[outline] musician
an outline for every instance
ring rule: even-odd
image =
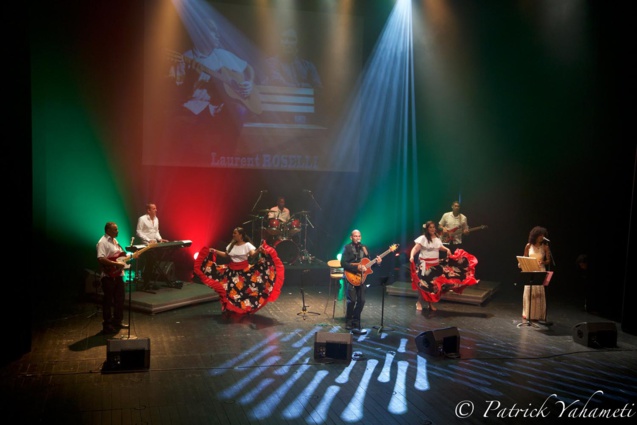
[[[346,329],[351,331],[355,334],[364,334],[367,332],[361,329],[361,315],[365,302],[365,293],[366,285],[362,283],[358,285],[354,285],[348,281],[347,284],[347,301],[346,324]],[[343,250],[341,257],[341,265],[345,271],[363,275],[367,270],[366,266],[360,263],[363,258],[370,258],[368,248],[361,243],[362,236],[360,230],[353,230],[350,235],[351,243],[346,245]],[[382,263],[382,258],[377,255],[376,260],[377,264]]]
[[[468,234],[469,230],[468,221],[465,215],[460,213],[460,203],[456,201],[451,204],[452,211],[444,213],[439,222],[438,227],[442,234],[442,241],[448,245],[452,252],[462,244],[463,234]]]
[[[168,242],[168,240],[161,237],[159,230],[159,221],[157,215],[157,206],[153,203],[149,203],[145,205],[147,213],[139,217],[137,222],[136,235],[140,240],[142,244],[147,245],[151,242]]]
[[[102,268],[101,275],[101,282],[103,293],[102,305],[103,325],[103,334],[115,334],[121,329],[126,329],[130,326],[123,322],[125,296],[124,269],[126,263],[121,261],[115,261],[119,258],[127,257],[124,251],[116,239],[118,235],[118,225],[112,221],[105,224],[105,234],[101,237],[96,246],[97,252],[97,259]],[[132,258],[136,258],[134,254]]]
[[[277,204],[269,209],[268,216],[268,228],[263,235],[269,245],[274,246],[279,239],[286,236],[288,222],[290,221],[291,215],[290,210],[285,205],[285,197],[279,196],[277,199]]]
[[[547,315],[545,287],[542,285],[525,285],[523,296],[523,310],[522,314],[523,320],[537,321],[542,324],[549,325],[552,323],[546,321]],[[547,242],[548,232],[546,228],[539,226],[535,226],[530,231],[527,243],[524,249],[524,256],[536,258],[541,272],[547,271],[551,263],[551,251]],[[529,306],[529,290],[531,293],[531,306]]]
[[[279,196],[277,199],[277,205],[273,206],[268,214],[268,218],[274,218],[280,220],[283,224],[287,223],[290,219],[290,211],[285,205],[286,201],[284,196]]]
[[[169,242],[162,237],[159,230],[159,220],[157,216],[157,207],[155,203],[146,203],[146,209],[147,213],[139,217],[137,222],[136,235],[140,240],[142,244],[146,245],[154,243]],[[156,265],[159,260],[159,253],[151,250],[140,258],[138,269],[144,282],[144,288],[148,288],[151,284],[150,282],[155,270]]]

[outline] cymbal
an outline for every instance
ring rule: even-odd
[[[305,211],[300,211],[294,214],[295,215],[305,215],[310,214],[310,211],[307,211],[303,210]]]
[[[252,212],[264,213],[268,213],[272,211],[269,209],[262,209],[260,210],[256,210]]]

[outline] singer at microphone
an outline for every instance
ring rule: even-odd
[[[524,287],[524,292],[522,296],[522,320],[530,324],[534,320],[549,327],[551,323],[547,319],[546,296],[546,284],[538,284],[529,280]],[[545,272],[544,275],[549,276],[548,272],[552,262],[551,248],[548,244],[549,240],[546,236],[549,230],[541,226],[535,226],[530,230],[527,242],[524,248],[524,257],[533,257],[537,262],[538,268],[535,272]]]

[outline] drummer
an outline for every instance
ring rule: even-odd
[[[277,199],[277,205],[273,206],[268,214],[268,219],[274,218],[280,220],[282,224],[286,224],[290,219],[290,211],[285,205],[285,197],[279,196]]]
[[[270,209],[268,213],[268,227],[267,232],[269,236],[266,240],[270,245],[274,245],[277,240],[285,237],[287,226],[291,216],[289,209],[285,207],[285,197],[279,196],[277,199],[277,204]]]

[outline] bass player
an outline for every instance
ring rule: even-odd
[[[130,325],[123,322],[125,296],[124,269],[128,266],[127,261],[138,257],[142,250],[136,252],[128,257],[116,238],[118,235],[118,225],[113,222],[107,222],[104,229],[105,233],[100,239],[96,245],[97,253],[97,259],[101,267],[101,282],[103,293],[102,305],[103,325],[103,334],[115,334],[121,329],[128,329]]]
[[[441,232],[441,240],[449,247],[452,252],[462,244],[463,235],[469,233],[469,229],[467,217],[463,214],[460,213],[460,203],[456,201],[451,204],[452,211],[444,213],[439,222],[438,227]]]

